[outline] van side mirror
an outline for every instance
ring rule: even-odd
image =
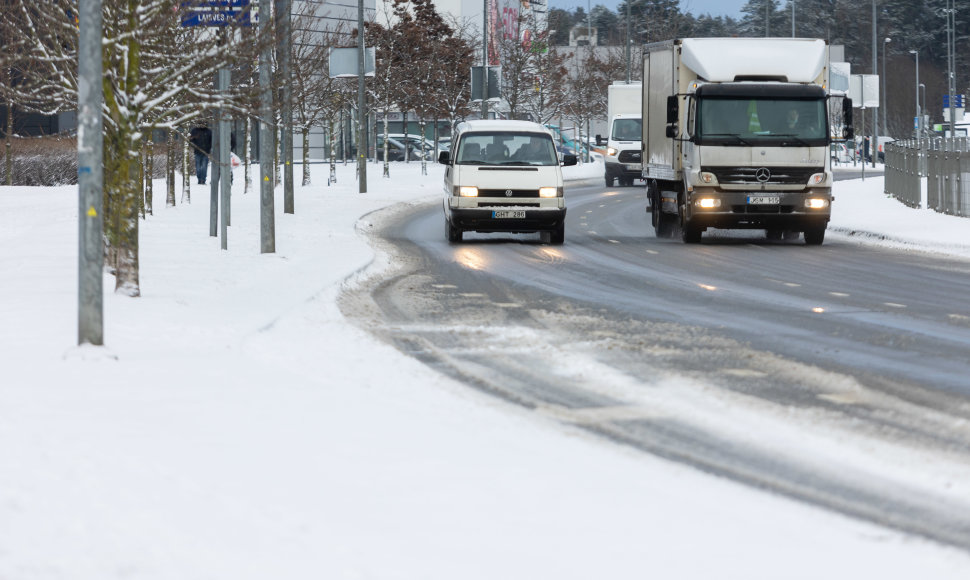
[[[595,142],[597,146],[601,146],[605,145],[605,139],[599,134],[598,133],[595,137]]]
[[[438,158],[438,163],[446,165],[450,164],[450,151],[440,151]]]
[[[849,98],[844,98],[842,110],[844,127],[843,135],[843,139],[850,140],[854,139],[854,134],[852,104],[852,100]]]
[[[577,156],[573,154],[563,154],[563,161],[562,166],[573,166],[577,165],[578,161]]]

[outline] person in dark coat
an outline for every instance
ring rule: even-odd
[[[189,142],[192,145],[195,157],[195,167],[197,179],[199,184],[205,184],[206,182],[209,159],[212,145],[212,134],[210,129],[206,127],[195,127],[190,132]]]

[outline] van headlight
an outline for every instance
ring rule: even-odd
[[[544,198],[554,198],[559,196],[560,192],[560,188],[554,187],[541,187],[539,190],[539,197]]]
[[[458,195],[462,197],[478,197],[478,188],[474,186],[460,186],[458,189]]]
[[[617,154],[617,149],[612,147],[608,147],[607,150],[607,154],[610,156],[616,156]]]

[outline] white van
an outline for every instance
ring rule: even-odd
[[[447,239],[451,242],[460,242],[464,231],[526,233],[541,232],[544,241],[554,244],[563,244],[566,209],[563,193],[562,165],[576,165],[576,155],[564,155],[561,164],[551,131],[541,125],[526,121],[481,120],[461,123],[457,126],[452,139],[452,149],[439,153],[439,162],[445,165],[443,206]]]

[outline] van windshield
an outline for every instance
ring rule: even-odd
[[[642,123],[641,119],[617,119],[613,121],[612,134],[612,139],[619,141],[640,141],[642,138]]]
[[[735,146],[745,146],[755,144],[786,146],[823,146],[827,144],[827,122],[825,101],[821,99],[707,97],[699,99],[697,111],[697,130],[694,137],[698,144]]]
[[[518,132],[490,132],[488,133],[466,133],[460,139],[455,156],[455,163],[461,165],[504,165],[549,166],[559,164],[557,152],[551,135],[540,133]]]

